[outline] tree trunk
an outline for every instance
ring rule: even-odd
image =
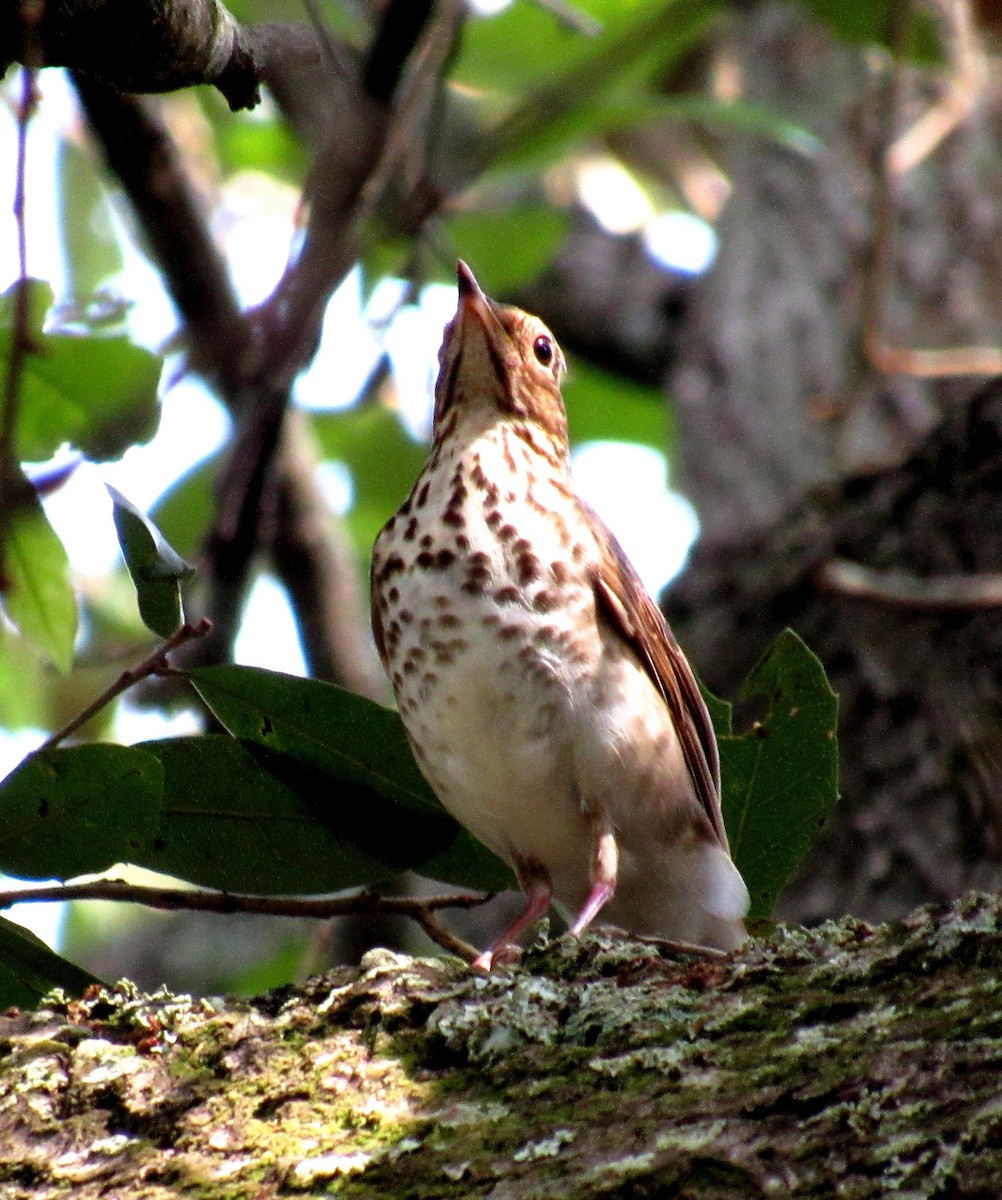
[[[371,951],[357,970],[345,968],[250,1002],[205,1002],[165,994],[145,997],[126,985],[67,1003],[50,997],[36,1013],[7,1012],[0,1022],[0,1194],[4,1200],[166,1198],[184,1193],[239,1198],[330,1192],[358,1197],[717,1197],[759,1197],[995,1196],[1002,1176],[998,980],[1002,965],[999,900],[972,895],[946,909],[917,912],[903,924],[874,929],[851,919],[810,932],[781,928],[726,958],[682,956],[603,933],[533,947],[521,968],[484,978],[454,963]]]
[[[905,347],[984,345],[998,341],[1002,182],[993,114],[978,110],[931,156],[894,183],[889,223],[881,224],[879,165],[891,93],[899,127],[912,121],[935,96],[901,98],[886,66],[874,72],[856,50],[837,45],[793,10],[770,4],[742,9],[721,52],[741,79],[743,97],[791,116],[819,134],[827,147],[817,158],[799,157],[762,138],[734,137],[724,147],[734,195],[720,223],[720,252],[712,272],[698,285],[673,378],[684,486],[700,513],[703,535],[686,572],[666,600],[677,633],[709,687],[730,694],[782,627],[792,624],[822,658],[841,699],[840,747],[844,801],[782,905],[783,915],[809,921],[847,912],[878,921],[969,888],[1002,886],[1002,744],[1000,724],[1002,615],[997,604],[973,606],[961,585],[957,602],[935,608],[936,578],[999,571],[1002,521],[997,484],[1002,458],[1002,399],[996,386],[882,375],[863,356],[866,324],[880,314],[883,340]],[[908,575],[913,599],[856,598],[834,591],[826,563],[835,558]]]

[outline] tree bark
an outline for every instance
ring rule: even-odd
[[[0,1020],[0,1194],[7,1200],[165,1198],[187,1192],[255,1198],[334,1191],[358,1197],[759,1197],[995,1196],[1002,1176],[1002,1107],[998,1091],[1002,1029],[997,983],[1002,964],[1001,902],[973,894],[945,909],[918,911],[901,924],[874,929],[850,918],[812,932],[780,928],[722,959],[679,955],[605,933],[535,945],[521,967],[482,978],[453,963],[371,951],[361,964],[243,1003],[140,994],[127,983],[73,1002],[51,996],[36,1013],[7,1012]]]
[[[729,138],[724,154],[735,193],[721,221],[719,259],[696,289],[673,378],[684,486],[699,511],[703,534],[686,572],[665,598],[676,632],[709,687],[730,696],[779,629],[791,624],[822,658],[841,701],[840,737],[843,801],[780,910],[785,917],[811,921],[846,912],[879,921],[972,887],[1002,887],[1002,758],[999,728],[1001,611],[996,603],[933,611],[922,600],[947,577],[967,577],[968,590],[1002,563],[997,485],[1002,433],[999,389],[971,378],[941,380],[881,374],[863,353],[877,321],[883,340],[905,347],[985,346],[997,341],[1002,184],[994,113],[984,104],[926,161],[894,181],[890,225],[881,225],[881,162],[888,140],[936,98],[934,90],[914,84],[905,104],[889,108],[894,79],[786,7],[763,3],[736,14],[725,49],[743,83],[743,96],[800,120],[826,143],[820,158],[799,158],[764,140]],[[830,559],[907,576],[918,600],[894,606],[834,592],[822,584]]]

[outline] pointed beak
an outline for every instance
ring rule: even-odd
[[[481,288],[469,266],[461,260],[457,260],[457,281],[459,298],[458,313],[463,323],[468,316],[475,316],[485,331],[498,324],[489,300]]]

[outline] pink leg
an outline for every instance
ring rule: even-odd
[[[526,898],[525,907],[504,931],[471,964],[472,969],[490,972],[496,956],[506,947],[515,945],[522,933],[548,910],[552,899],[553,889],[549,874],[541,864],[534,862],[517,864],[519,881]]]
[[[589,893],[571,928],[572,934],[579,936],[589,925],[615,894],[618,871],[618,849],[614,834],[604,817],[596,817],[594,824],[595,840],[593,846]]]

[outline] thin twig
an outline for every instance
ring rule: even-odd
[[[192,640],[206,636],[212,630],[212,622],[205,617],[194,623],[185,623],[139,664],[122,672],[117,679],[68,723],[49,737],[35,753],[53,748],[75,732],[113,700],[140,681],[152,675],[169,673],[172,669],[167,659],[167,654]]]
[[[243,894],[218,891],[133,885],[120,880],[97,880],[80,884],[51,885],[0,892],[0,911],[16,903],[94,900],[134,903],[164,911],[192,911],[222,914],[252,914],[327,920],[342,916],[379,914],[408,916],[416,921],[432,940],[446,950],[471,962],[477,950],[448,930],[433,916],[436,911],[449,908],[470,909],[482,905],[492,897],[490,893],[462,892],[421,897],[383,896],[371,889],[336,897],[281,897]]]
[[[977,611],[1002,607],[1002,574],[946,575],[924,578],[900,571],[880,571],[846,559],[833,559],[823,564],[815,573],[815,583],[824,591],[855,599],[865,600],[885,607],[923,612]]]

